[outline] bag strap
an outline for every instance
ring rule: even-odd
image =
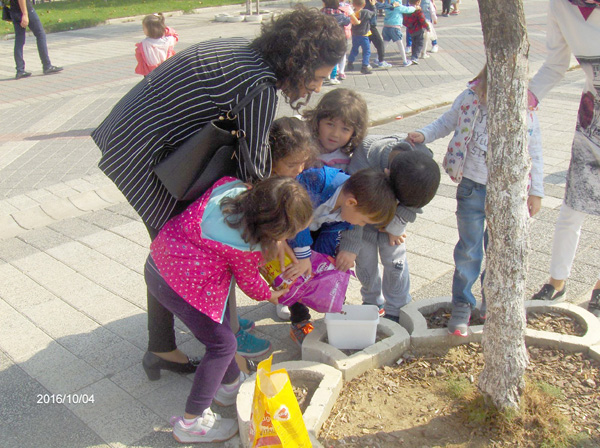
[[[231,114],[236,115],[245,107],[252,101],[261,93],[266,89],[273,86],[273,84],[269,82],[264,82],[252,88],[244,98],[236,105],[229,111],[227,115]]]
[[[252,88],[252,90],[236,105],[227,113],[227,117],[232,120],[236,117],[238,113],[261,93],[268,88],[273,86],[273,84],[269,82],[264,82]],[[239,152],[245,163],[245,168],[252,178],[262,180],[264,177],[259,175],[252,162],[249,149],[245,137],[245,132],[241,130],[242,132],[238,134]]]

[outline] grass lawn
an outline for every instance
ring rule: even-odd
[[[45,3],[37,2],[35,8],[47,33],[91,27],[102,23],[108,19],[179,10],[188,12],[198,8],[230,4],[246,4],[239,0],[111,0],[65,0],[63,1],[54,1]],[[0,21],[0,36],[15,32],[12,22]]]

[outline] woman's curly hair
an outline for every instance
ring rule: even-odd
[[[277,240],[290,238],[308,226],[312,217],[313,209],[312,203],[306,190],[293,178],[275,176],[258,182],[246,191],[234,197],[227,197],[221,201],[220,206],[226,222],[229,227],[240,230],[242,238],[253,247],[259,246],[267,260],[275,257]]]
[[[308,8],[302,5],[298,5],[293,10],[262,24],[261,34],[249,46],[259,52],[274,72],[278,80],[286,88],[285,92],[292,109],[297,110],[308,102],[310,98],[310,91],[305,102],[300,102],[300,88],[314,80],[316,69],[325,66],[334,66],[341,60],[346,51],[347,46],[345,34],[333,16],[321,14],[316,8]]]
[[[303,116],[316,136],[318,136],[319,122],[324,119],[341,119],[345,125],[353,128],[354,132],[349,142],[341,150],[350,155],[356,147],[361,144],[367,133],[368,129],[368,107],[366,102],[360,94],[352,90],[344,88],[338,88],[328,92],[322,97],[316,107],[308,110],[304,111]]]

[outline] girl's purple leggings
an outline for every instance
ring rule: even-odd
[[[150,255],[145,266],[145,278],[148,289],[161,304],[180,319],[206,348],[206,352],[196,371],[190,393],[187,400],[185,411],[190,414],[199,415],[210,406],[221,383],[227,384],[232,383],[239,377],[240,371],[235,359],[235,355],[237,348],[237,340],[230,327],[228,308],[225,313],[223,323],[219,324],[189,304],[174,291],[166,282],[160,274]]]

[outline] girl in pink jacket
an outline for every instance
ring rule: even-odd
[[[146,76],[167,59],[175,54],[174,46],[178,41],[178,35],[173,29],[166,26],[164,17],[162,13],[147,15],[142,22],[144,33],[147,37],[142,41],[136,44],[136,49],[135,53],[138,64],[135,69],[136,73]]]
[[[259,301],[268,300],[276,304],[285,290],[272,292],[258,270],[263,261],[275,258],[277,244],[293,236],[308,225],[312,216],[313,207],[307,192],[298,182],[291,178],[275,177],[264,180],[251,187],[234,178],[225,177],[214,184],[203,196],[188,207],[184,212],[167,222],[151,245],[151,253],[145,265],[145,278],[148,288],[161,304],[179,318],[206,348],[206,352],[197,368],[183,417],[173,417],[172,422],[174,439],[184,443],[214,442],[227,440],[237,434],[237,421],[232,419],[223,419],[209,409],[213,400],[221,406],[232,406],[235,402],[237,393],[246,376],[238,367],[234,357],[237,349],[237,340],[230,326],[227,298],[234,280],[249,297]],[[147,371],[148,377],[157,376],[161,372]]]

